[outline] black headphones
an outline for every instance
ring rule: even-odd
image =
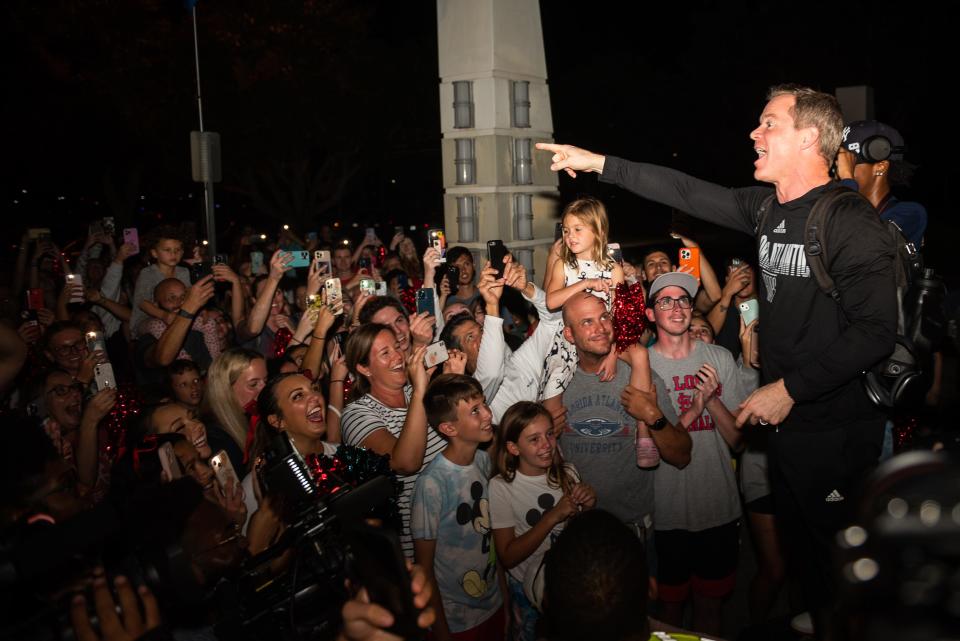
[[[889,159],[892,155],[897,153],[902,154],[905,149],[903,146],[894,146],[889,139],[882,135],[875,135],[866,138],[860,144],[859,156],[866,162],[871,163],[877,163]]]

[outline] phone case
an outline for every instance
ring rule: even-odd
[[[310,263],[310,258],[309,251],[300,250],[289,252],[293,257],[292,261],[288,263],[288,267],[300,268],[301,267],[308,267]]]
[[[79,286],[83,287],[83,282],[81,274],[67,274],[65,278],[67,287]],[[85,301],[85,294],[81,291],[78,295],[71,294],[69,301],[69,303],[81,303]]]
[[[449,360],[449,355],[443,340],[430,344],[427,348],[424,357],[424,361],[425,367],[430,368],[441,364]]]
[[[433,288],[420,288],[416,294],[416,299],[417,313],[427,312],[432,315],[436,315],[434,299],[434,292]]]
[[[738,308],[745,325],[750,325],[753,321],[757,319],[759,312],[757,299],[751,299],[739,304]]]
[[[221,450],[210,458],[210,464],[221,490],[225,492],[229,481],[233,480],[235,486],[239,486],[239,480],[233,467],[225,450]]]
[[[325,281],[326,302],[334,311],[334,315],[341,315],[343,312],[342,286],[339,278],[332,278]]]
[[[102,363],[95,366],[94,373],[94,377],[98,391],[108,388],[115,388],[116,386],[114,374],[111,363]]]
[[[502,278],[504,274],[504,270],[505,266],[503,260],[507,253],[507,249],[501,240],[493,240],[487,242],[488,252],[488,258],[491,266],[497,270],[496,278]]]
[[[379,281],[375,283],[375,295],[382,296],[387,296],[387,286],[386,282]]]
[[[688,248],[684,247],[679,250],[679,264],[680,270],[690,274],[700,281],[700,251],[698,247]]]
[[[99,332],[96,331],[86,332],[86,344],[89,352],[100,351],[106,352],[106,347],[103,335]]]
[[[428,230],[428,238],[430,245],[436,249],[440,255],[440,262],[445,264],[446,260],[445,255],[446,243],[444,231],[439,229]]]
[[[264,257],[262,252],[257,251],[250,253],[251,273],[255,276],[264,273],[264,263],[263,261]]]
[[[139,254],[140,248],[138,230],[135,228],[125,228],[123,231],[123,242],[130,244],[135,247],[132,255]]]
[[[206,277],[212,274],[211,266],[209,263],[202,262],[191,265],[191,273],[192,283],[196,283]]]

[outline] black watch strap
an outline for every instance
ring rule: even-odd
[[[667,424],[667,419],[662,414],[661,417],[657,419],[654,423],[650,424],[649,427],[651,430],[658,431],[662,430]]]

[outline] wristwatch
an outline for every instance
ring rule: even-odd
[[[177,314],[181,317],[185,318],[189,320],[193,320],[196,316],[196,314],[193,314],[186,311],[181,308],[181,309],[178,310]]]
[[[661,417],[651,424],[648,425],[649,428],[654,431],[659,431],[663,429],[667,424],[667,420],[664,415],[661,414]]]

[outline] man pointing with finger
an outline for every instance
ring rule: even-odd
[[[770,442],[771,472],[778,514],[799,542],[805,589],[820,637],[825,636],[829,606],[833,601],[829,548],[833,535],[845,520],[847,500],[859,479],[876,461],[882,441],[883,419],[862,391],[858,375],[893,351],[897,312],[893,273],[894,249],[868,201],[846,197],[835,204],[821,235],[826,252],[825,261],[839,293],[837,301],[821,291],[806,262],[804,232],[806,220],[818,199],[836,187],[828,173],[841,143],[842,117],[834,97],[805,88],[782,86],[771,89],[758,126],[750,135],[756,155],[754,178],[775,186],[727,189],[666,168],[604,156],[566,145],[538,144],[537,148],[553,152],[553,170],[564,170],[573,178],[578,170],[599,173],[600,179],[709,221],[753,235],[758,239],[761,359],[765,384],[741,403],[737,425],[759,422],[776,426]]]

